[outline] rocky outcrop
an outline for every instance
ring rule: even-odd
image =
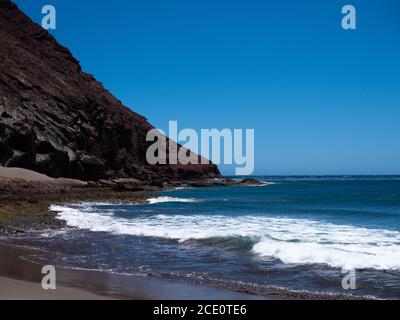
[[[58,44],[50,34],[39,26],[35,24],[10,1],[0,0],[0,165],[8,167],[19,167],[34,170],[52,177],[64,177],[85,180],[92,180],[133,177],[142,180],[210,178],[219,177],[220,173],[215,165],[149,165],[146,160],[146,151],[149,145],[145,138],[149,130],[153,128],[145,118],[124,106],[113,96],[93,76],[83,72],[79,63],[66,48]]]

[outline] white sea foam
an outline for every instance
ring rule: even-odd
[[[182,187],[175,187],[174,190],[189,190],[194,189],[194,187],[184,186]]]
[[[261,187],[273,185],[277,184],[274,182],[267,182],[261,181],[261,184],[259,185],[253,185],[256,187]],[[251,184],[250,186],[252,186]]]
[[[196,202],[199,200],[184,198],[178,198],[165,196],[163,197],[152,198],[148,199],[148,203],[150,204],[154,204],[170,202],[176,202],[189,203]]]
[[[114,216],[111,210],[102,211],[85,209],[75,206],[51,206],[50,210],[58,212],[58,217],[66,221],[69,226],[96,231],[118,234],[166,238],[175,239],[182,242],[191,239],[204,239],[216,237],[233,237],[237,236],[253,238],[254,242],[253,252],[261,258],[276,258],[287,264],[325,264],[335,267],[348,269],[357,268],[371,268],[385,270],[400,270],[400,232],[380,229],[369,229],[347,225],[339,225],[310,220],[254,216],[229,217],[225,216],[187,215],[156,215],[129,219]]]

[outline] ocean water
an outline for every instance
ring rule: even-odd
[[[256,177],[266,183],[262,186],[193,188],[164,191],[161,198],[154,197],[148,204],[112,205],[105,203],[84,203],[77,205],[51,206],[53,210],[73,228],[28,239],[32,243],[46,250],[46,254],[35,256],[36,261],[71,267],[87,268],[127,274],[137,274],[215,286],[262,295],[274,294],[279,296],[335,298],[362,297],[392,299],[400,299],[400,177],[395,176],[331,177]],[[346,290],[342,289],[342,278],[353,268],[356,272],[356,290]]]

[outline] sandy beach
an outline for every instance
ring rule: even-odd
[[[41,288],[37,283],[33,283],[6,278],[0,277],[0,300],[72,300],[103,300],[108,298],[98,295],[82,290],[70,288],[60,287],[53,291],[46,291]]]
[[[33,249],[17,247],[10,245],[3,245],[4,241],[0,246],[1,261],[0,266],[0,300],[108,300],[112,299],[135,300],[233,300],[271,300],[266,297],[252,295],[204,286],[187,284],[147,277],[106,273],[97,271],[56,268],[57,274],[57,290],[46,291],[41,288],[41,281],[42,277],[41,270],[42,266],[29,262],[29,256],[37,253]]]

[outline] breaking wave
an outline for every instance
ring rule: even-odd
[[[193,240],[201,240],[205,242],[220,243],[224,238],[231,243],[235,243],[232,238],[246,239],[247,246],[259,259],[270,258],[278,259],[286,264],[324,264],[334,267],[347,269],[358,268],[363,269],[400,270],[400,232],[381,229],[370,229],[347,225],[341,225],[305,219],[298,219],[258,216],[248,215],[249,216],[167,215],[136,216],[127,218],[115,216],[112,210],[93,210],[89,207],[52,205],[50,209],[58,213],[58,218],[66,221],[69,226],[96,232],[107,232],[117,234],[173,239],[182,242]],[[149,203],[154,204],[162,202],[193,202],[193,199],[186,199],[163,197],[152,199]]]

